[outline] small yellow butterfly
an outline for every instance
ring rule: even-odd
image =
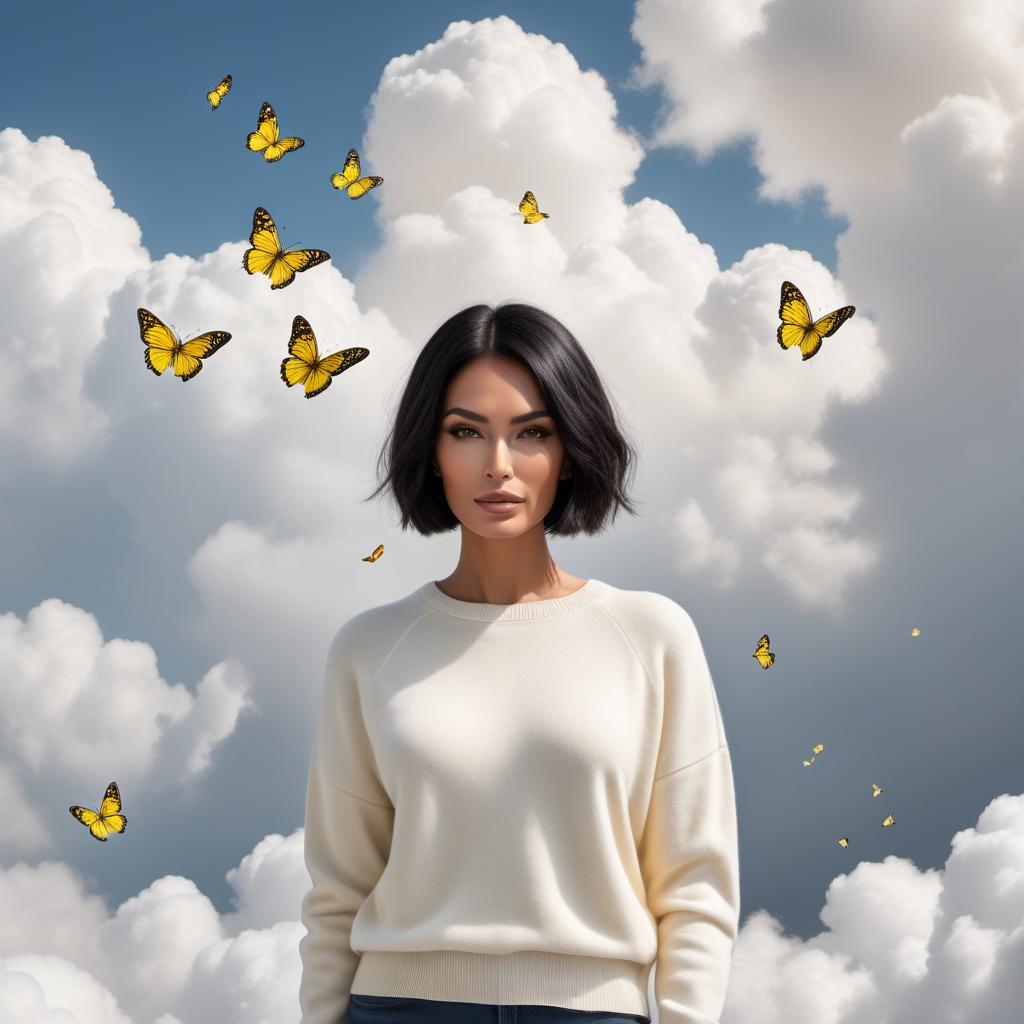
[[[184,342],[180,341],[164,323],[150,311],[140,307],[137,311],[141,340],[147,345],[144,354],[146,366],[157,375],[161,375],[173,363],[173,373],[186,381],[197,375],[203,367],[201,360],[209,357],[230,340],[231,334],[224,331],[210,331]]]
[[[259,113],[257,130],[248,134],[246,146],[249,150],[262,153],[266,162],[277,162],[285,153],[304,147],[304,140],[297,137],[279,138],[279,129],[277,116],[270,103],[264,102]]]
[[[383,183],[383,178],[378,176],[361,176],[359,156],[356,149],[352,148],[348,151],[345,163],[342,171],[332,174],[329,180],[332,186],[343,191],[347,190],[350,199],[354,200]]]
[[[879,796],[883,791],[883,789],[872,782],[872,796],[875,797]]]
[[[305,398],[311,398],[323,392],[332,383],[332,378],[364,359],[370,354],[368,349],[360,347],[346,348],[320,358],[314,333],[307,319],[297,314],[294,318],[288,349],[291,355],[283,359],[280,371],[282,379],[288,387],[301,383],[305,385]]]
[[[527,223],[531,224],[536,223],[549,216],[548,214],[539,211],[537,201],[533,193],[528,190],[525,193],[518,207],[520,213],[524,214],[524,219],[523,223]]]
[[[230,89],[232,84],[232,76],[228,73],[214,89],[207,93],[207,98],[213,110],[217,109],[220,105],[222,100],[226,95]]]
[[[379,544],[370,555],[364,556],[361,560],[372,563],[378,560],[384,552],[384,544]]]
[[[911,633],[911,637],[916,637],[921,635],[920,629],[916,627],[913,627]]]
[[[824,745],[820,743],[812,747],[812,756],[809,760],[804,758],[803,762],[803,766],[807,767],[813,764],[816,759],[816,755],[824,749]]]
[[[783,349],[799,345],[803,362],[815,355],[819,349],[824,338],[832,335],[855,311],[855,307],[851,305],[841,307],[823,316],[816,321],[812,321],[808,304],[797,286],[785,280],[781,287],[779,315],[781,322],[777,331],[777,340]]]
[[[759,663],[763,669],[768,669],[774,664],[775,658],[775,654],[769,650],[769,638],[767,634],[764,634],[757,643],[753,656]]]
[[[89,808],[73,805],[69,807],[70,813],[79,821],[89,829],[94,838],[105,842],[112,832],[124,833],[126,826],[126,816],[121,813],[121,799],[116,782],[112,781],[108,786],[98,812]]]
[[[842,847],[847,847],[849,842],[848,837],[842,837],[836,842]]]
[[[330,253],[317,249],[302,249],[291,251],[282,249],[276,226],[268,211],[259,206],[254,212],[253,224],[249,239],[251,247],[243,255],[243,267],[249,274],[264,273],[271,279],[271,289],[283,288],[292,283],[296,274],[319,264],[330,258]]]
[[[894,819],[892,814],[890,814],[881,823],[882,827],[886,827],[890,826],[894,824]]]

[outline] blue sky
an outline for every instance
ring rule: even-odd
[[[634,9],[630,3],[544,2],[423,4],[401,0],[348,13],[349,4],[314,2],[292,5],[228,2],[209,5],[148,5],[113,3],[97,8],[65,3],[53,18],[42,18],[30,5],[14,5],[5,15],[6,55],[0,73],[3,126],[15,125],[31,137],[53,133],[91,154],[99,176],[143,229],[143,243],[155,259],[169,252],[197,257],[225,241],[247,237],[255,205],[269,205],[267,182],[272,175],[276,196],[288,190],[288,202],[270,210],[286,226],[285,243],[326,247],[346,276],[352,276],[364,251],[378,241],[372,201],[346,201],[326,183],[351,146],[360,151],[364,173],[396,174],[399,168],[373,167],[362,147],[366,105],[389,58],[413,52],[439,36],[450,21],[513,14],[524,29],[566,44],[583,69],[593,68],[604,77],[618,104],[620,122],[648,139],[663,99],[660,90],[632,90],[627,82],[640,52],[629,31]],[[759,174],[750,162],[749,141],[737,142],[704,162],[675,148],[648,151],[625,198],[655,197],[671,206],[690,230],[713,245],[724,268],[752,247],[773,240],[807,251],[834,270],[836,235],[845,228],[844,219],[829,216],[816,191],[798,205],[758,200]],[[304,137],[305,150],[270,167],[243,146],[264,99],[274,104],[284,133]],[[204,96],[227,72],[233,74],[233,89],[217,112],[211,111]]]

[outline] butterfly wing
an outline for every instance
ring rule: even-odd
[[[248,134],[246,145],[252,151],[261,152],[267,162],[276,162],[287,152],[300,148],[304,145],[304,140],[297,137],[279,138],[279,126],[277,116],[271,104],[264,102],[259,113],[257,130]]]
[[[378,176],[361,176],[360,164],[357,151],[353,148],[348,151],[342,172],[333,174],[330,179],[332,186],[339,189],[348,191],[349,198],[354,200],[360,197],[383,182],[383,178]]]
[[[106,841],[108,833],[106,826],[102,822],[100,816],[97,812],[89,808],[73,805],[69,807],[70,813],[84,825],[88,827],[92,836],[101,841]]]
[[[271,216],[264,208],[258,207],[254,212],[252,231],[249,240],[252,247],[243,253],[243,266],[249,274],[260,273],[269,274],[271,268],[282,251],[278,232]]]
[[[331,258],[329,253],[319,249],[282,250],[277,229],[269,213],[263,208],[257,208],[254,213],[253,224],[250,240],[252,247],[243,253],[243,267],[250,273],[265,273],[271,278],[271,289],[284,288],[293,281],[296,274]]]
[[[324,357],[320,362],[316,372],[306,383],[306,397],[310,398],[326,389],[331,382],[331,378],[366,358],[369,354],[369,350],[361,347],[355,347],[341,350]],[[316,376],[316,381],[312,380]]]
[[[752,657],[756,658],[763,669],[768,669],[774,663],[775,655],[769,649],[769,640],[768,635],[763,635],[758,642]]]
[[[360,164],[357,151],[353,148],[348,151],[342,171],[331,175],[330,182],[332,186],[343,191],[347,190],[351,199],[356,199],[383,182],[383,178],[376,176],[361,176]]]
[[[217,109],[221,103],[223,98],[231,88],[232,81],[232,77],[229,73],[214,89],[207,93],[207,99],[211,105],[211,109]]]
[[[171,363],[179,344],[178,340],[166,325],[146,308],[138,308],[137,313],[139,323],[141,340],[146,344],[145,361],[148,368],[157,375],[161,375]]]
[[[314,332],[306,319],[300,315],[296,315],[293,320],[292,332],[288,345],[290,356],[283,359],[281,366],[281,377],[288,387],[305,382],[318,362],[318,351]]]
[[[124,832],[126,827],[126,817],[120,813],[121,805],[120,795],[116,782],[111,782],[107,788],[99,812],[89,808],[73,805],[69,807],[70,813],[84,825],[88,827],[92,835],[99,841],[106,841],[111,832]]]
[[[259,112],[257,130],[248,134],[246,144],[247,148],[252,151],[261,153],[276,143],[279,133],[279,127],[275,111],[269,102],[264,102]]]
[[[304,139],[297,137],[287,137],[279,140],[274,146],[268,147],[264,154],[266,162],[275,162],[280,159],[286,153],[304,147]]]
[[[535,223],[549,216],[548,214],[540,212],[536,198],[532,192],[528,190],[525,194],[519,205],[519,210],[524,216],[524,223]]]
[[[815,321],[801,346],[803,361],[811,358],[821,346],[822,339],[830,336],[835,333],[842,324],[854,314],[856,308],[850,304],[839,308],[823,316]]]
[[[796,285],[788,281],[784,281],[781,288],[779,315],[781,322],[777,331],[777,340],[784,350],[794,346],[802,346],[807,332],[813,328],[809,308],[803,295]]]
[[[348,192],[349,198],[353,200],[357,199],[372,189],[382,184],[383,178],[379,176],[365,176],[352,183],[349,187]]]
[[[384,544],[379,544],[370,555],[362,557],[363,561],[372,563],[378,560],[384,552]]]
[[[813,322],[808,304],[797,286],[788,281],[784,281],[781,290],[779,314],[781,322],[777,331],[778,343],[785,349],[795,346],[799,347],[804,361],[812,357],[820,349],[823,338],[830,336],[855,312],[855,306],[844,306],[825,315]]]
[[[99,812],[100,819],[109,831],[124,832],[126,827],[126,817],[121,813],[121,798],[116,782],[112,781],[107,788]]]
[[[271,270],[271,289],[284,287],[293,282],[296,273],[302,272],[331,258],[327,251],[316,249],[297,249],[282,252]]]
[[[174,371],[183,381],[191,379],[202,369],[202,360],[215,352],[231,338],[231,334],[223,331],[210,331],[196,337],[182,344],[174,358]]]

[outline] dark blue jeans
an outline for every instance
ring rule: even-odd
[[[607,1011],[586,1011],[546,1005],[503,1005],[357,994],[351,992],[347,1024],[650,1024],[650,1017]]]

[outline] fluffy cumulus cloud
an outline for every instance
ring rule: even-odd
[[[794,1021],[827,1021],[839,1024],[868,1021],[890,1024],[975,1020],[1003,1024],[1019,1020],[1024,973],[1024,795],[1002,795],[986,806],[975,826],[954,835],[951,852],[941,870],[921,870],[903,858],[888,857],[880,863],[864,861],[831,883],[820,916],[828,929],[806,941],[786,937],[770,914],[759,910],[746,919],[737,946],[724,1020],[765,1024],[787,1024]]]
[[[197,683],[194,696],[183,684],[169,685],[160,676],[154,651],[148,643],[115,638],[105,642],[93,614],[52,597],[31,610],[23,621],[12,613],[0,614],[0,691],[4,696],[4,714],[0,722],[0,792],[14,812],[13,827],[0,832],[0,851],[44,851],[52,847],[52,836],[25,793],[30,787],[38,799],[58,786],[66,797],[68,780],[92,777],[115,778],[121,784],[143,781],[137,792],[160,790],[172,779],[179,783],[191,782],[210,767],[213,750],[232,733],[241,713],[250,705],[248,677],[241,665],[233,661],[217,664]],[[103,796],[83,792],[69,802],[87,804]]]
[[[43,459],[61,469],[75,456],[103,443],[109,420],[103,408],[83,393],[82,381],[90,356],[102,344],[109,298],[134,271],[150,263],[136,221],[116,207],[110,190],[98,179],[89,154],[69,147],[58,137],[44,136],[33,142],[15,127],[0,132],[0,302],[5,310],[0,352],[5,371],[0,376],[0,459],[14,461],[17,456]]]
[[[165,875],[112,910],[66,865],[51,861],[0,868],[0,896],[6,911],[0,924],[0,1020],[12,1024],[202,1024],[215,1020],[227,1024],[260,1021],[288,1022],[296,1020],[299,973],[298,941],[305,930],[294,914],[309,883],[302,857],[302,831],[287,836],[269,835],[228,876],[239,910],[222,916],[190,879]]]

